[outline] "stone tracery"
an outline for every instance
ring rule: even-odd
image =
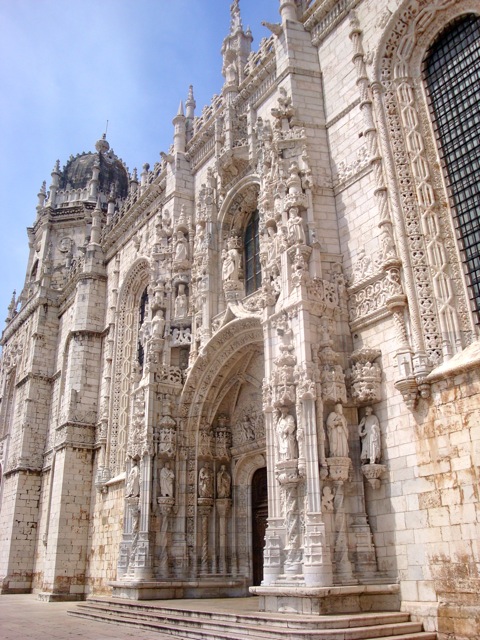
[[[440,193],[442,186],[431,158],[434,144],[418,76],[420,51],[454,2],[414,4],[377,22],[388,28],[377,55],[378,74],[371,81],[362,39],[375,43],[349,8],[355,3],[282,3],[282,25],[269,25],[275,35],[262,43],[258,54],[248,54],[251,35],[242,29],[238,1],[233,4],[231,31],[222,48],[225,81],[221,94],[195,119],[193,93],[174,119],[174,145],[151,172],[146,164],[139,180],[135,170],[128,176],[129,192],[122,204],[111,194],[102,194],[104,213],[80,193],[58,193],[59,166],[54,168],[50,197],[41,189],[26,290],[10,304],[3,359],[3,431],[9,438],[13,402],[32,407],[35,385],[52,401],[44,450],[31,455],[13,443],[6,468],[7,438],[0,442],[2,470],[24,465],[51,477],[44,496],[52,491],[57,452],[68,446],[73,461],[90,455],[96,471],[93,539],[108,522],[124,513],[120,543],[107,560],[113,566],[119,552],[114,587],[118,594],[162,596],[181,585],[196,595],[210,593],[213,584],[221,595],[244,595],[252,580],[252,477],[257,470],[266,469],[268,505],[263,585],[280,610],[280,591],[291,588],[293,604],[301,611],[309,587],[339,587],[396,577],[384,555],[378,564],[367,514],[373,489],[380,508],[385,508],[386,460],[397,451],[387,443],[393,432],[409,420],[393,384],[413,411],[428,405],[430,367],[460,348],[470,329],[458,266],[451,265],[454,242]],[[344,19],[352,40],[357,96],[336,114],[322,94],[322,73],[328,79],[327,59],[312,47]],[[19,328],[40,354],[47,337],[22,323],[34,305],[36,287],[48,297],[36,306],[58,330],[60,349],[48,374],[29,373],[26,352],[13,337]],[[260,285],[246,296],[245,228],[258,211]],[[363,137],[355,162],[343,165],[333,158],[350,134],[331,133],[345,118]],[[97,382],[86,365],[75,378],[76,354],[87,353],[100,364]],[[57,214],[64,217],[57,239],[42,237],[42,218],[55,228]],[[308,60],[294,55],[276,78],[276,67],[298,43]],[[83,230],[67,232],[65,219],[71,204]],[[82,290],[93,282],[95,288],[83,315]],[[381,545],[384,532],[375,511],[375,543]],[[312,33],[303,30],[298,16],[305,9]],[[342,266],[355,258],[348,283]],[[330,164],[340,169],[332,182]],[[313,116],[306,103],[318,104]],[[85,192],[94,193],[96,177]],[[364,229],[373,236],[365,243]]]

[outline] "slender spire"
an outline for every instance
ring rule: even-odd
[[[181,101],[179,107],[177,114],[173,120],[174,130],[174,148],[175,152],[185,153],[186,135],[186,119],[184,113],[183,101]]]
[[[56,202],[56,195],[59,185],[61,172],[60,171],[60,163],[58,159],[57,160],[51,174],[52,179],[50,187],[49,205],[55,206]]]
[[[193,86],[191,85],[190,84],[189,89],[188,96],[185,104],[186,110],[186,115],[187,119],[193,119],[194,115],[194,111],[196,107],[196,103],[194,97],[193,90]]]
[[[231,21],[230,32],[233,36],[237,31],[242,31],[243,27],[241,17],[239,4],[239,0],[234,0],[230,8],[231,14]]]
[[[187,140],[189,140],[193,133],[193,124],[195,112],[196,104],[194,97],[193,91],[193,87],[194,86],[190,85],[187,99],[185,104],[186,110],[186,132]]]
[[[226,81],[224,86],[231,92],[243,82],[244,78],[244,68],[251,50],[251,45],[253,38],[249,29],[244,33],[240,12],[239,0],[234,0],[230,7],[231,17],[230,32],[224,40],[222,46],[222,54],[223,60],[222,73]]]
[[[89,245],[97,245],[100,243],[101,231],[101,222],[102,212],[99,199],[97,200],[95,208],[92,214],[92,223],[90,241]]]

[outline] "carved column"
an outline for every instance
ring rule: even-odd
[[[278,481],[282,488],[284,494],[285,514],[285,524],[286,538],[284,547],[286,554],[284,566],[285,573],[292,575],[297,575],[302,573],[302,551],[301,546],[299,502],[298,497],[299,484],[302,480],[298,473],[297,460],[285,460],[277,463],[277,473]]]
[[[346,457],[332,457],[327,459],[327,463],[329,468],[329,475],[333,482],[334,490],[334,520],[335,538],[334,553],[336,578],[342,584],[352,583],[355,582],[348,554],[348,541],[346,523],[346,517],[344,505],[344,483],[348,479],[351,462],[350,458]]]
[[[208,574],[209,564],[209,519],[213,505],[213,498],[198,498],[198,511],[201,525],[200,530],[200,537],[201,535],[200,546],[201,550],[200,555],[200,569],[202,574]]]
[[[153,547],[152,534],[150,524],[151,509],[152,465],[152,457],[147,453],[143,458],[141,466],[141,489],[139,502],[140,514],[140,525],[138,539],[138,544],[136,550],[135,568],[134,573],[136,579],[149,580],[152,576],[152,561]]]
[[[271,496],[269,488],[268,513],[268,525],[265,535],[265,546],[263,552],[263,580],[262,584],[267,585],[274,583],[282,571],[282,545],[281,532],[283,525],[280,510],[280,502],[276,494]],[[271,389],[264,382],[263,395],[263,404],[265,415],[265,434],[267,442],[267,471],[269,480],[274,484],[275,462],[275,452],[274,437],[275,429],[271,401]]]
[[[305,479],[307,500],[305,521],[303,574],[307,586],[326,586],[332,584],[332,570],[330,548],[327,539],[326,528],[321,506],[321,484],[317,434],[317,411],[314,398],[305,397],[302,401],[303,408],[302,413],[305,432]],[[324,424],[321,416],[318,425]]]
[[[161,518],[160,531],[160,546],[159,555],[160,561],[159,565],[160,571],[162,577],[168,577],[169,573],[169,552],[168,552],[170,544],[169,527],[170,515],[172,511],[175,501],[173,497],[167,497],[161,496],[157,498]]]
[[[197,484],[197,512],[199,519],[200,528],[199,553],[200,572],[206,575],[209,571],[209,562],[210,558],[209,549],[209,521],[213,509],[214,499],[214,479],[212,465],[209,461],[201,463],[199,460],[200,469],[198,473]],[[197,451],[203,456],[211,459],[212,455],[213,435],[212,431],[208,423],[204,423],[199,432],[199,440]]]
[[[219,573],[226,574],[228,570],[227,565],[227,517],[230,512],[232,504],[232,500],[228,498],[220,498],[216,500],[216,509],[219,516]]]
[[[140,523],[140,516],[139,497],[131,497],[126,499],[127,509],[127,529],[130,543],[127,552],[120,553],[120,559],[123,569],[126,561],[125,574],[132,576],[135,574],[136,560],[136,554],[138,546]]]

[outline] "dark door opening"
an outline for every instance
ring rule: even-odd
[[[267,471],[265,467],[257,470],[253,475],[251,488],[252,506],[252,547],[253,569],[253,585],[256,586],[260,585],[263,579],[263,560],[265,540],[265,533],[267,524],[268,510],[267,475]]]

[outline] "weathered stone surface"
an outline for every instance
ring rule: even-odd
[[[251,34],[243,29],[238,1],[231,5],[231,29],[222,46],[224,84],[221,94],[196,117],[193,89],[174,120],[173,148],[152,168],[131,176],[102,139],[96,151],[53,171],[49,193],[40,192],[36,218],[29,232],[30,251],[25,288],[8,308],[0,373],[0,591],[7,593],[35,591],[50,600],[114,594],[132,599],[247,595],[254,584],[270,610],[292,607],[305,614],[324,611],[308,589],[344,589],[324,610],[403,607],[443,638],[478,639],[480,422],[480,352],[478,334],[453,223],[422,74],[426,51],[452,20],[477,11],[474,1],[280,2],[280,22],[251,54]],[[380,591],[391,583],[399,584],[399,596]]]

